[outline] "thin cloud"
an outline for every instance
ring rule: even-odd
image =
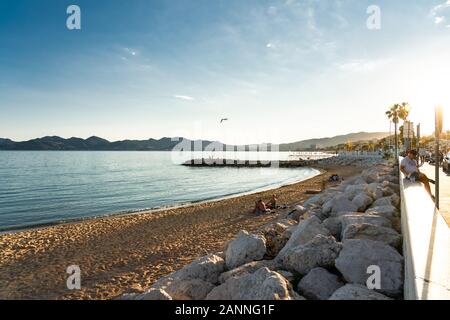
[[[135,56],[139,55],[139,51],[135,49],[127,47],[124,47],[123,49],[125,53],[126,53],[130,56]]]
[[[435,24],[440,24],[445,21],[445,17],[443,16],[439,16],[441,17],[435,17]]]
[[[430,10],[429,16],[430,18],[434,18],[434,22],[437,26],[443,23],[449,15],[450,13],[450,0],[447,0],[447,1],[441,4],[434,7]]]
[[[184,101],[194,101],[195,99],[195,98],[190,96],[184,95],[174,95],[173,97],[176,99]]]
[[[354,60],[339,65],[338,67],[341,71],[348,72],[372,72],[389,63],[389,60]]]
[[[278,12],[278,8],[274,6],[270,6],[267,10],[267,13],[270,15],[276,15]]]
[[[431,9],[430,14],[431,16],[435,16],[439,14],[439,12],[445,9],[450,7],[450,0],[447,0],[447,1],[441,4],[436,6]]]

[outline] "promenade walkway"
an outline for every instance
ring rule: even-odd
[[[439,211],[443,217],[446,221],[447,224],[450,228],[450,175],[442,171],[441,167],[439,171],[440,175],[440,209]],[[435,175],[435,167],[426,163],[420,169],[423,173],[427,175],[429,178],[434,179]],[[433,194],[434,194],[434,187],[435,186],[431,185]]]
[[[405,288],[404,293],[405,299],[412,300],[450,300],[450,229],[440,212],[436,210],[433,202],[420,183],[413,183],[407,180],[401,175],[400,181],[402,204],[402,230],[404,238],[403,248],[405,259]],[[432,177],[426,166],[423,171]]]

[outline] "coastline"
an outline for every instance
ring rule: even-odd
[[[264,191],[222,199],[196,203],[180,207],[159,209],[154,211],[109,216],[27,230],[21,230],[14,233],[0,234],[0,299],[111,299],[132,288],[137,292],[141,292],[155,280],[183,266],[203,254],[218,250],[241,229],[253,231],[287,213],[292,207],[310,197],[305,191],[320,188],[326,172],[337,173],[345,178],[358,174],[362,169],[354,166],[336,167],[317,166],[323,173],[304,181]],[[290,207],[285,210],[278,210],[273,214],[257,217],[251,213],[254,203],[258,198],[268,199],[272,193],[278,194],[279,204],[286,204]],[[74,264],[79,265],[82,273],[82,290],[69,291],[66,287],[66,267]]]

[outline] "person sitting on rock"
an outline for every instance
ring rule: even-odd
[[[257,216],[264,214],[271,211],[267,208],[265,203],[261,200],[263,199],[260,199],[256,202],[254,212]]]
[[[401,162],[400,167],[400,171],[404,174],[406,178],[413,182],[418,181],[424,184],[425,189],[434,201],[434,197],[432,194],[430,186],[430,182],[434,184],[434,181],[428,178],[425,174],[421,173],[418,167],[417,161],[415,159],[417,155],[417,150],[408,150],[405,157]]]

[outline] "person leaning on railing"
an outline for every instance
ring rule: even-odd
[[[406,176],[406,178],[413,182],[418,181],[424,184],[426,190],[434,201],[434,197],[431,192],[430,183],[434,183],[434,181],[430,179],[424,174],[420,172],[416,159],[417,155],[417,150],[408,150],[406,155],[401,162],[400,167],[401,172]]]

